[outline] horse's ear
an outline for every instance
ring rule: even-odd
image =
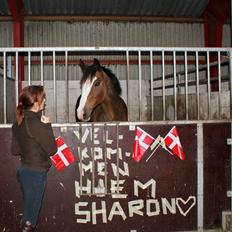
[[[101,67],[100,62],[99,63],[98,59],[94,58],[94,66],[98,67],[99,69]]]
[[[83,73],[84,73],[85,69],[86,71],[86,66],[82,59],[80,59],[79,66],[80,66]]]

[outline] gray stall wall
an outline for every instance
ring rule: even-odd
[[[230,189],[230,147],[225,143],[231,134],[231,123],[209,123],[205,124],[180,124],[176,125],[185,156],[184,161],[171,154],[161,147],[157,149],[154,155],[146,162],[152,151],[150,146],[140,162],[135,162],[132,157],[136,126],[131,124],[118,126],[112,125],[96,126],[81,126],[75,125],[54,127],[55,136],[62,136],[77,159],[74,164],[59,172],[52,167],[48,175],[48,182],[37,230],[38,232],[47,231],[63,231],[67,232],[80,231],[92,232],[97,231],[113,232],[144,231],[148,232],[159,231],[179,231],[198,230],[197,217],[203,218],[203,227],[208,230],[221,227],[222,211],[230,209],[230,200],[226,195],[227,190]],[[11,128],[0,128],[0,155],[1,159],[0,166],[0,210],[1,214],[0,221],[0,231],[17,231],[17,227],[22,214],[22,196],[16,178],[16,173],[19,162],[18,158],[10,154]],[[164,137],[174,125],[163,125],[147,124],[139,126],[145,131],[155,138],[159,136]],[[203,176],[199,178],[199,153],[202,152],[203,164]],[[198,203],[203,204],[204,208],[198,208]],[[200,190],[202,184],[203,195],[199,195]],[[199,127],[203,133],[199,134]]]
[[[103,22],[99,21],[89,22],[52,22],[33,22],[29,21],[25,23],[25,47],[63,46],[145,46],[184,47],[204,47],[204,35],[203,24],[197,23],[185,23],[145,22]],[[12,22],[0,22],[0,47],[13,47],[13,35]],[[231,44],[230,25],[226,23],[223,27],[222,47],[230,47]]]

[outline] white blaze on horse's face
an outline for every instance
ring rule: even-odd
[[[79,120],[84,121],[89,121],[90,119],[90,114],[88,118],[84,118],[85,110],[84,110],[88,96],[92,88],[93,84],[97,78],[98,77],[94,77],[91,82],[90,79],[87,79],[85,83],[83,84],[82,88],[82,92],[79,106],[77,110],[77,115],[79,119]]]

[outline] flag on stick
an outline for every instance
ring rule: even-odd
[[[137,127],[136,130],[136,134],[134,142],[134,149],[132,157],[136,162],[139,162],[142,158],[146,151],[154,140],[156,140],[153,137],[139,127]]]
[[[182,160],[184,160],[185,157],[182,146],[180,142],[179,136],[177,130],[175,126],[172,127],[172,128],[165,137],[164,140],[165,143],[167,147],[171,150],[173,154],[177,156]]]

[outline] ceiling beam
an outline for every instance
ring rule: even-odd
[[[109,22],[107,21],[112,21],[121,22],[119,21],[126,22],[168,22],[187,23],[203,23],[203,18],[189,17],[166,17],[146,16],[109,16],[97,15],[89,16],[82,15],[84,16],[70,15],[24,15],[25,21],[67,21],[71,22],[80,21],[104,21]],[[0,16],[0,21],[8,21],[12,19],[8,16]]]

